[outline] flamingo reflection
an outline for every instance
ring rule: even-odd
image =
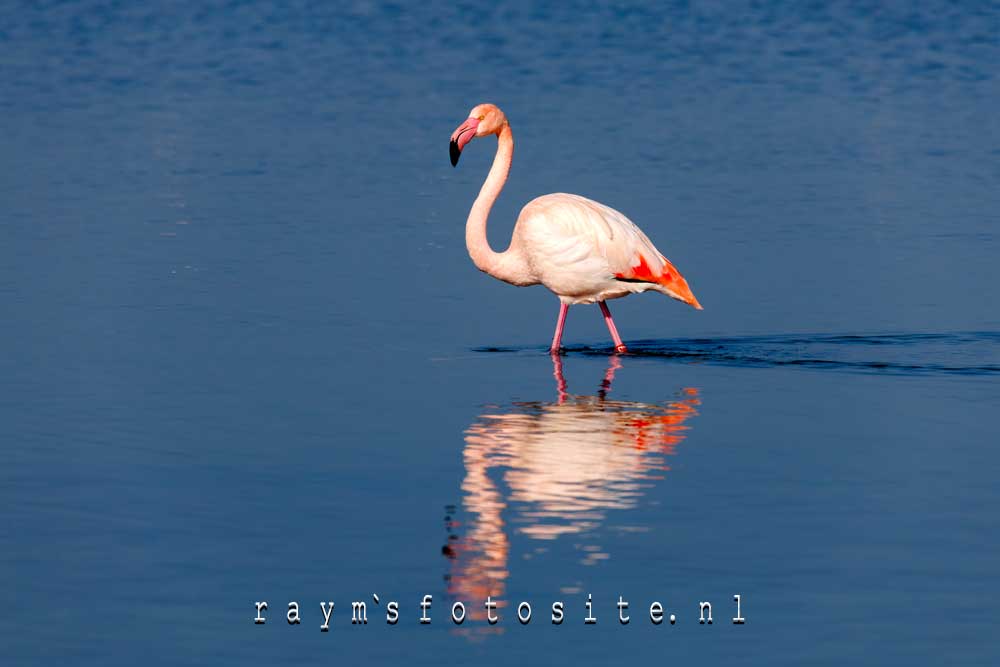
[[[684,438],[688,420],[696,414],[700,402],[697,388],[682,388],[674,400],[656,404],[608,399],[615,373],[622,367],[618,356],[611,357],[602,383],[594,395],[570,395],[563,372],[561,356],[553,356],[557,395],[556,401],[517,402],[506,408],[490,409],[468,428],[465,437],[462,512],[467,522],[463,524],[448,518],[448,541],[443,550],[449,559],[448,592],[453,599],[466,601],[470,619],[485,618],[482,602],[488,595],[503,600],[508,573],[512,530],[542,545],[566,535],[584,535],[602,526],[609,511],[636,508],[645,490],[668,471],[667,459]],[[586,546],[584,565],[609,557],[597,546]]]

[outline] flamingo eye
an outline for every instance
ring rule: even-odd
[[[485,119],[485,115],[480,115],[478,118],[479,121],[483,121]]]

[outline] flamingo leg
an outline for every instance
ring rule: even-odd
[[[569,305],[561,302],[559,314],[550,351],[550,354],[558,354],[560,350],[562,336],[568,311]]]
[[[605,321],[613,340],[616,352],[621,353],[627,352],[627,349],[622,340],[613,321],[610,311],[604,301],[598,301],[604,317]]]

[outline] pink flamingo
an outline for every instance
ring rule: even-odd
[[[471,110],[468,118],[451,135],[450,154],[452,165],[456,166],[462,150],[475,137],[498,135],[498,147],[491,169],[469,213],[466,228],[467,249],[476,267],[499,280],[518,286],[542,284],[559,297],[561,304],[550,352],[558,355],[568,307],[573,304],[598,303],[618,353],[627,352],[605,301],[633,293],[655,290],[699,309],[703,309],[683,277],[633,222],[616,210],[580,196],[562,193],[544,195],[529,202],[520,212],[507,251],[497,253],[490,248],[486,233],[488,215],[507,179],[513,156],[513,134],[504,113],[493,104],[480,104]]]

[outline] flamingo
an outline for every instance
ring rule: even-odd
[[[507,251],[495,252],[489,245],[486,230],[488,216],[508,177],[513,155],[513,134],[506,116],[496,105],[486,103],[475,106],[467,118],[450,137],[451,164],[456,167],[462,151],[474,137],[498,136],[498,146],[491,169],[470,211],[466,226],[466,245],[471,258],[478,269],[500,280],[516,286],[544,285],[560,299],[560,308],[550,352],[558,355],[569,305],[598,303],[618,354],[627,352],[605,301],[653,289],[701,310],[701,306],[681,274],[634,223],[617,210],[581,196],[562,193],[547,194],[530,201],[519,213]]]

